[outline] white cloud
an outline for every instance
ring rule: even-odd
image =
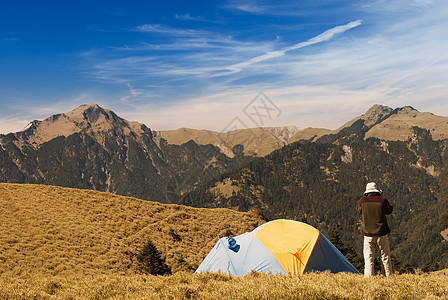
[[[18,117],[0,117],[0,134],[7,134],[12,132],[16,132],[22,130],[30,121],[31,120],[26,120],[22,118]]]
[[[308,1],[304,0],[300,1],[278,1],[274,2],[270,1],[248,0],[230,0],[223,8],[231,10],[235,10],[249,14],[257,15],[276,16],[296,16],[294,17],[303,16],[307,16],[318,13],[322,15],[326,13],[325,11],[330,9],[334,12],[337,8],[334,4],[331,8],[327,7],[328,3],[316,3],[319,1]],[[342,4],[347,5],[347,3],[340,3]]]
[[[175,17],[177,20],[192,21],[208,22],[207,21],[205,18],[201,17],[192,17],[190,13],[186,13],[182,15],[178,14],[176,14]]]
[[[207,32],[198,30],[190,29],[182,29],[174,28],[167,26],[159,24],[146,24],[142,25],[135,28],[135,32],[136,31],[151,33],[155,33],[166,34],[176,36],[196,36],[200,35],[207,34]]]
[[[433,4],[435,2],[432,0],[414,0],[411,5],[418,6],[428,7],[429,6]]]
[[[143,44],[133,47],[117,48],[113,49],[115,53],[109,53],[112,58],[105,58],[103,53],[94,53],[90,60],[98,60],[86,74],[92,79],[107,82],[114,82],[122,84],[144,80],[178,80],[184,78],[194,81],[197,77],[204,79],[212,74],[223,70],[227,66],[256,55],[261,52],[266,52],[274,48],[277,41],[258,42],[244,41],[239,41],[230,36],[224,36],[217,33],[210,32],[200,37],[183,37],[170,44]],[[169,50],[179,51],[172,55]],[[158,51],[168,51],[168,53],[162,54]]]
[[[266,12],[271,11],[268,7],[259,5],[259,4],[247,2],[245,3],[239,3],[235,5],[232,6],[233,9],[235,9],[250,13],[257,14],[266,14]]]
[[[340,34],[348,30],[361,25],[362,21],[361,20],[357,20],[341,26],[337,26],[326,31],[310,39],[305,42],[301,42],[291,46],[275,51],[270,51],[262,55],[257,56],[250,59],[233,65],[226,68],[228,71],[223,72],[212,75],[215,77],[229,75],[239,72],[243,69],[254,64],[262,62],[271,59],[280,57],[286,54],[287,52],[309,46],[315,44],[327,41],[334,37],[335,35]]]
[[[154,93],[153,92],[146,90],[151,87],[144,87],[147,89],[137,89],[133,87],[130,83],[127,83],[128,91],[128,95],[124,96],[120,98],[120,101],[124,102],[137,101],[145,100],[154,98],[158,98],[161,96]]]
[[[365,91],[343,90],[335,86],[322,87],[308,86],[292,86],[281,88],[266,87],[263,92],[281,111],[280,116],[274,116],[270,119],[265,119],[264,126],[277,126],[296,125],[302,128],[309,127],[321,127],[334,129],[355,117],[363,113],[383,97],[383,91],[379,90]],[[162,105],[149,104],[140,106],[138,111],[123,111],[118,114],[128,119],[140,122],[155,130],[177,129],[183,127],[221,131],[228,127],[229,123],[237,117],[248,127],[258,127],[255,123],[243,113],[243,109],[259,94],[260,90],[250,89],[242,87],[232,90],[222,91],[202,97],[192,98],[179,102]],[[328,102],[329,97],[335,101]]]

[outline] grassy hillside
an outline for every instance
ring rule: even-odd
[[[385,140],[390,140],[406,141],[413,133],[412,127],[415,126],[429,130],[434,141],[435,140],[443,140],[448,138],[448,118],[446,117],[438,116],[428,112],[419,112],[410,108],[404,108],[396,114],[394,114],[382,122],[372,127],[366,134],[365,138],[374,137]]]
[[[184,128],[173,130],[159,131],[160,137],[165,139],[170,144],[181,145],[191,140],[195,141],[198,145],[203,145],[212,144],[218,147],[225,154],[232,157],[234,154],[233,148],[237,145],[243,145],[244,149],[244,154],[248,156],[264,156],[275,150],[279,149],[288,143],[291,137],[297,132],[297,128],[293,127],[262,127],[246,129],[242,129],[226,132],[215,132],[207,130],[200,130]]]
[[[167,205],[99,192],[40,185],[0,184],[0,276],[5,278],[34,275],[52,275],[75,276],[106,274],[131,274],[136,272],[136,255],[148,239],[152,240],[173,271],[187,270],[198,265],[221,236],[236,235],[253,229],[264,222],[257,213],[244,213],[226,209],[199,209],[176,205]]]
[[[252,273],[244,277],[234,277],[216,273],[200,274],[194,274],[182,272],[169,276],[133,275],[129,276],[113,275],[100,275],[92,277],[75,278],[59,277],[43,278],[35,277],[23,279],[0,278],[0,299],[334,299],[448,299],[448,270],[435,273],[415,275],[397,275],[390,278],[380,277],[365,278],[361,275],[341,273],[336,274],[324,273],[309,273],[301,276],[268,275],[260,273]]]
[[[299,131],[293,136],[291,138],[288,143],[292,143],[301,140],[309,140],[314,141],[323,136],[327,134],[335,133],[337,131],[328,130],[330,129],[318,128],[313,128],[309,127]]]

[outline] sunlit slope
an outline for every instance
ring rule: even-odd
[[[388,118],[382,122],[372,127],[366,134],[365,138],[374,137],[385,140],[395,140],[406,141],[408,138],[413,136],[413,127],[416,126],[428,130],[431,134],[433,140],[443,140],[448,138],[448,117],[438,116],[428,112],[420,112],[410,107],[404,107],[395,114],[393,114]]]
[[[227,235],[235,235],[251,230],[263,222],[257,213],[244,213],[226,209],[200,209],[177,205],[167,205],[100,192],[40,185],[25,185],[0,183],[0,275],[21,276],[33,274],[51,275],[88,274],[130,274],[136,271],[136,255],[147,240],[151,239],[174,272],[198,265],[220,237]]]
[[[281,148],[285,145],[289,143],[291,138],[299,130],[294,126],[285,126],[283,127],[263,127],[242,129],[226,132],[217,132],[206,130],[200,130],[185,128],[174,130],[161,131],[157,133],[170,144],[180,145],[192,140],[201,145],[213,144],[221,150],[221,152],[231,157],[235,155],[233,147],[241,144],[244,148],[244,154],[251,156],[265,156],[273,151]]]

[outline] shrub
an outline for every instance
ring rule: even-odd
[[[144,246],[141,251],[137,256],[138,265],[140,271],[146,274],[157,275],[162,275],[171,274],[171,268],[165,264],[165,258],[162,258],[160,253],[152,242],[149,239]]]

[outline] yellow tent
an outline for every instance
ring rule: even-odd
[[[359,273],[356,269],[325,236],[312,226],[298,221],[280,219],[263,224],[252,231],[229,239],[225,237],[220,239],[201,264],[196,273],[209,271],[229,273],[233,275],[242,276],[254,270],[269,273],[296,274],[300,275],[305,272],[314,271],[348,272]]]

